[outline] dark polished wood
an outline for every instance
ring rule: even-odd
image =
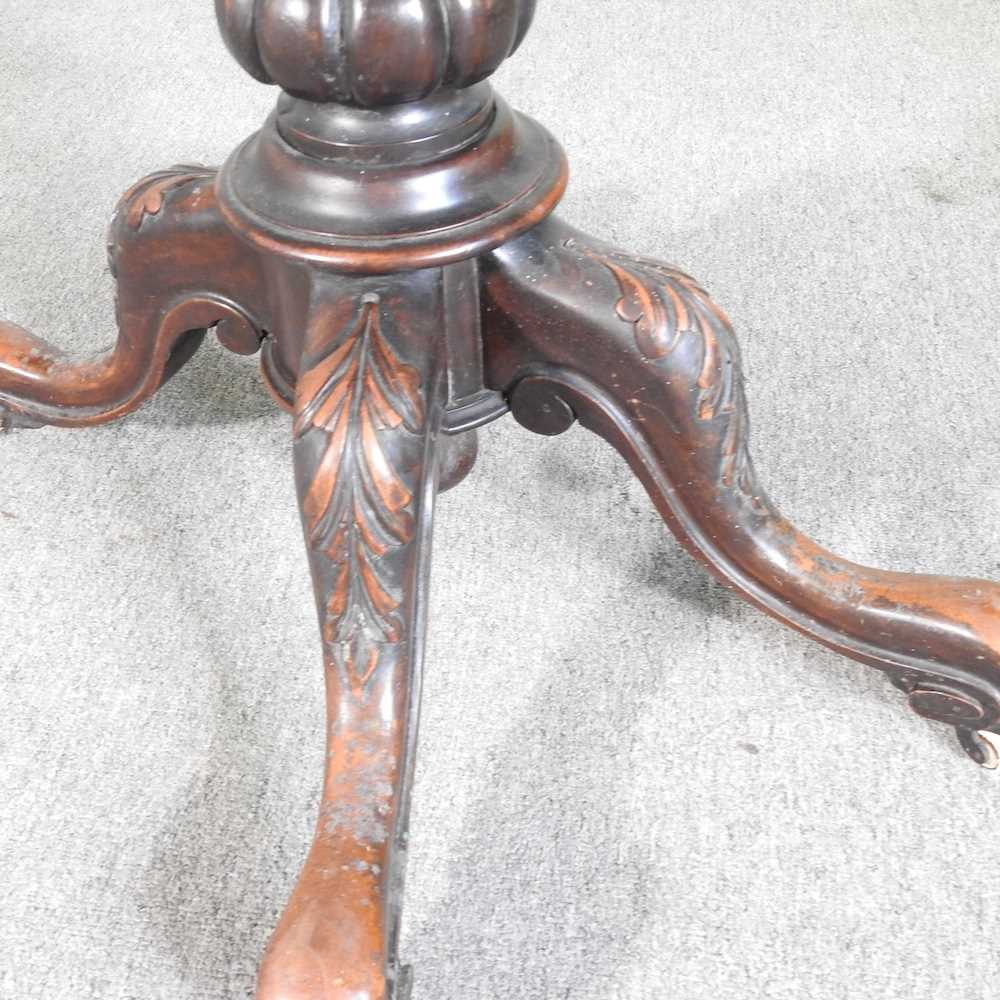
[[[723,584],[774,617],[832,649],[885,672],[921,716],[955,726],[962,748],[985,767],[998,763],[990,733],[1000,733],[1000,586],[992,582],[883,572],[845,561],[803,536],[775,509],[754,473],[738,344],[724,314],[694,280],[671,266],[622,252],[568,228],[551,215],[568,181],[564,154],[545,128],[508,108],[485,81],[525,38],[535,6],[527,0],[216,0],[219,23],[230,49],[248,73],[284,89],[273,116],[216,171],[189,165],[155,173],[126,192],[113,219],[109,250],[118,285],[118,342],[109,353],[78,363],[19,327],[0,323],[0,426],[94,425],[123,416],[145,401],[192,356],[210,329],[234,352],[261,354],[263,376],[278,403],[293,415],[295,470],[320,624],[329,721],[327,766],[314,844],[261,967],[257,1000],[385,1000],[407,996],[409,976],[396,957],[409,797],[415,751],[433,506],[436,494],[458,483],[475,464],[476,428],[509,412],[538,434],[557,435],[579,421],[623,453],[675,535]]]

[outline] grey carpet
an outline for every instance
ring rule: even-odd
[[[1000,780],[961,758],[949,733],[912,716],[883,678],[781,629],[710,582],[668,536],[620,459],[583,431],[544,441],[507,422],[486,430],[476,474],[441,504],[403,957],[417,967],[414,1000],[897,1000],[986,1000],[1000,987]],[[1000,577],[1000,337],[1000,113],[1000,6],[993,0],[712,0],[542,0],[535,30],[497,81],[508,98],[558,132],[575,171],[563,213],[573,223],[692,270],[730,311],[745,346],[758,466],[775,499],[806,531],[850,558],[891,568]],[[5,1000],[227,1000],[250,995],[256,959],[291,887],[310,835],[322,756],[318,646],[291,482],[288,425],[259,386],[253,365],[211,345],[140,414],[89,433],[46,430],[0,440],[0,999]],[[223,51],[208,0],[3,0],[0,18],[0,313],[81,354],[107,342],[114,326],[102,245],[106,219],[119,193],[144,172],[176,162],[218,162],[263,120],[277,94],[247,79]]]

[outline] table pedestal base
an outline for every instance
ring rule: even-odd
[[[109,353],[78,364],[18,327],[0,323],[0,412],[5,427],[86,426],[118,419],[136,408],[189,360],[210,330],[233,352],[262,352],[262,372],[277,401],[293,415],[295,471],[320,623],[329,722],[327,764],[314,844],[262,966],[257,1000],[379,1000],[406,995],[408,979],[396,956],[419,695],[434,500],[468,473],[476,457],[475,427],[507,413],[538,434],[557,435],[578,421],[622,452],[675,536],[725,587],[813,640],[886,673],[919,714],[955,727],[964,751],[985,767],[998,763],[988,732],[1000,732],[1000,587],[996,583],[878,571],[843,560],[802,535],[773,507],[754,472],[738,343],[724,314],[695,281],[671,266],[626,253],[572,230],[550,214],[566,182],[562,156],[543,130],[506,109],[483,86],[406,105],[408,117],[284,98],[276,119],[218,174],[200,167],[178,167],[148,177],[124,195],[113,224],[110,250],[118,285],[119,342]],[[243,31],[247,3],[221,3],[224,28]],[[453,143],[435,123],[458,116]]]

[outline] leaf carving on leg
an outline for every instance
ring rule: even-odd
[[[702,287],[688,275],[674,267],[648,259],[611,252],[587,251],[588,255],[605,266],[615,278],[622,293],[615,310],[622,320],[633,325],[638,350],[647,361],[660,362],[670,356],[686,337],[698,337],[702,346],[702,361],[697,380],[696,417],[703,422],[726,420],[721,440],[720,485],[727,489],[734,489],[746,496],[756,511],[764,512],[748,446],[748,424],[737,341],[728,318]]]
[[[402,641],[403,627],[397,615],[402,595],[384,564],[385,556],[414,541],[413,495],[379,435],[386,431],[420,432],[425,418],[419,372],[397,358],[381,330],[381,304],[376,295],[364,296],[359,312],[338,344],[300,376],[294,434],[296,441],[318,431],[327,437],[302,503],[309,547],[334,567],[324,610],[323,634],[332,664],[345,673],[352,688],[362,693],[376,672],[382,648]]]

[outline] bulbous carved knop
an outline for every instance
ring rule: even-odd
[[[374,107],[419,100],[443,86],[465,88],[486,78],[520,45],[533,17],[536,0],[216,0],[217,17],[228,48],[244,68],[259,81],[277,84],[293,95],[316,101],[330,101]]]

